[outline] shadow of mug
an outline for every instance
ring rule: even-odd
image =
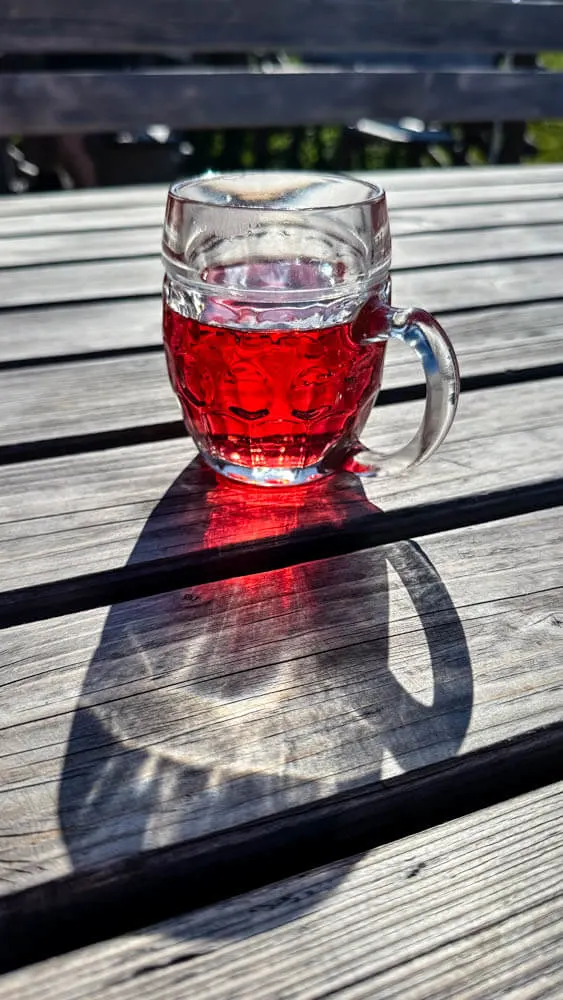
[[[248,822],[380,777],[384,760],[391,771],[421,767],[457,754],[470,720],[473,692],[471,666],[462,625],[439,575],[418,544],[402,541],[359,553],[268,572],[162,594],[111,607],[83,684],[68,740],[59,795],[60,824],[72,865],[79,870]],[[336,532],[345,519],[374,511],[355,476],[339,475],[308,488],[268,491],[220,482],[196,459],[175,481],[150,516],[131,555],[130,564],[183,551],[288,534],[306,526],[332,523]],[[315,892],[304,895],[304,909],[316,903]],[[347,865],[339,865],[334,885],[342,878]],[[324,896],[332,884],[324,879],[319,890]]]

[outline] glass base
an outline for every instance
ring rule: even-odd
[[[322,479],[332,474],[332,469],[323,470],[317,465],[304,468],[294,468],[244,467],[213,458],[203,451],[202,458],[215,472],[235,482],[264,487],[277,487],[302,486]]]

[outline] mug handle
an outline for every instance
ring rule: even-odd
[[[454,418],[459,399],[460,383],[458,362],[448,336],[434,317],[419,308],[403,309],[390,307],[384,307],[384,329],[379,328],[373,335],[362,338],[363,343],[373,343],[396,339],[401,341],[413,349],[422,363],[426,380],[426,397],[424,414],[416,434],[405,446],[390,454],[383,454],[370,450],[357,441],[348,452],[342,466],[344,470],[363,476],[372,477],[392,476],[402,473],[423,462],[434,453],[446,436]]]

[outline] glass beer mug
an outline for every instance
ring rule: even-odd
[[[164,289],[164,343],[171,382],[182,408],[186,425],[205,461],[218,473],[240,482],[269,486],[305,484],[343,468],[369,477],[402,473],[428,458],[444,440],[455,414],[459,392],[459,372],[453,348],[436,319],[420,309],[392,307],[390,300],[391,241],[385,194],[379,186],[347,177],[301,172],[246,172],[210,175],[174,184],[169,192],[163,233]],[[393,454],[380,454],[364,447],[359,440],[381,385],[386,344],[390,338],[400,339],[417,353],[426,376],[426,404],[421,424],[410,442]]]

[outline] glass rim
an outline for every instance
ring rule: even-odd
[[[258,213],[274,213],[289,212],[297,215],[336,212],[377,204],[385,199],[385,190],[378,184],[344,173],[340,174],[305,170],[272,170],[213,171],[209,170],[200,175],[175,181],[169,186],[169,195],[182,204],[224,211]],[[302,182],[309,178],[315,182],[323,181],[340,184],[354,184],[363,195],[353,200],[347,199],[337,204],[322,204],[310,206],[265,205],[218,204],[212,201],[188,196],[191,190],[195,189],[203,182],[223,179],[234,180],[253,177],[298,179]]]

